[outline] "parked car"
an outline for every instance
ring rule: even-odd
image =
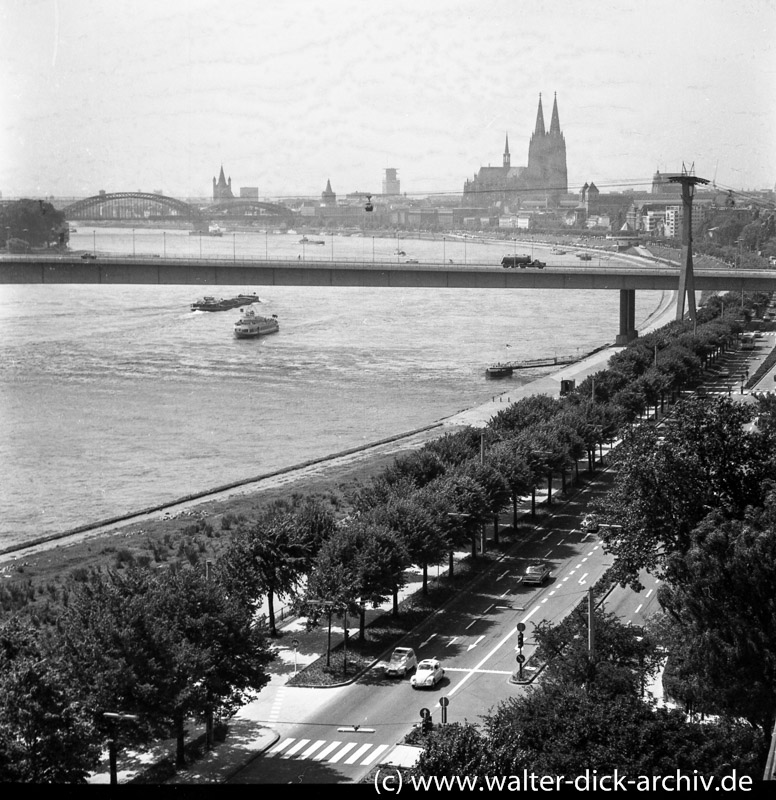
[[[405,677],[410,670],[417,668],[417,660],[415,652],[412,648],[398,647],[394,649],[385,671],[386,676],[393,677]]]
[[[542,584],[550,575],[551,571],[549,565],[543,561],[536,561],[531,563],[526,567],[522,577],[522,582],[528,584]]]
[[[85,260],[94,260],[98,257],[95,254],[87,252],[85,252],[81,254],[81,258]]]
[[[581,527],[583,531],[590,532],[597,532],[599,529],[599,523],[596,515],[589,512],[583,519],[581,523]]]
[[[444,675],[444,670],[437,659],[423,659],[417,666],[417,670],[410,680],[413,689],[424,688],[434,688]]]

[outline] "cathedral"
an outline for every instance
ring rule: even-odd
[[[219,178],[217,183],[215,176],[213,179],[213,200],[235,199],[231,186],[231,178],[230,176],[227,183],[224,175],[223,166],[221,166]]]
[[[516,208],[523,199],[546,200],[549,205],[558,205],[561,198],[568,194],[568,186],[565,139],[561,131],[556,96],[554,100],[549,131],[545,128],[542,100],[540,95],[535,128],[529,143],[527,166],[512,167],[507,134],[501,167],[482,167],[472,180],[466,180],[464,187],[463,205],[509,205]]]

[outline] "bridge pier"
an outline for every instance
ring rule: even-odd
[[[635,328],[635,289],[625,289],[620,291],[619,321],[620,319],[619,332],[615,341],[615,345],[622,346],[627,344],[638,337],[638,332]]]

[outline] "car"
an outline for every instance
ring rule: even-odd
[[[527,565],[522,576],[522,582],[528,584],[541,584],[550,576],[551,572],[549,565],[543,561],[536,561]]]
[[[417,668],[417,658],[413,649],[404,647],[395,648],[387,665],[385,671],[386,676],[405,677],[410,670]]]
[[[535,267],[538,268],[543,268],[546,266],[546,262],[541,261],[537,259],[536,259],[531,262],[529,266]]]
[[[444,677],[445,672],[438,660],[433,658],[427,658],[419,662],[415,673],[410,680],[411,685],[413,689],[426,688],[434,688],[439,681]]]
[[[416,259],[406,259],[405,263],[412,264],[416,264],[420,262]]]
[[[599,523],[596,515],[591,513],[586,514],[581,523],[581,527],[584,531],[593,533],[599,531]]]
[[[85,260],[94,260],[98,257],[95,254],[87,252],[85,252],[81,254],[81,258]]]

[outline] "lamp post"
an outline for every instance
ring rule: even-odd
[[[464,237],[464,264],[468,263],[467,262],[467,241],[465,235]]]
[[[93,253],[96,257],[96,229],[94,229],[93,232]]]
[[[372,261],[374,265],[375,259],[375,238],[376,237],[372,236]]]
[[[200,229],[199,234],[199,254],[200,260],[202,257],[202,232]]]
[[[110,777],[110,786],[117,786],[117,747],[116,736],[118,723],[122,721],[135,721],[139,718],[135,715],[112,712],[103,712],[102,716],[108,720],[110,728],[110,737],[108,741]]]
[[[397,228],[397,245],[396,249],[397,257],[397,263],[399,263],[400,257],[400,244],[399,231]]]
[[[132,235],[133,253],[133,257],[134,259],[136,255],[135,244],[135,230],[133,227],[132,231]]]
[[[446,263],[446,238],[447,237],[443,236],[443,264]]]
[[[166,258],[166,231],[163,231],[163,257]]]
[[[334,232],[332,229],[331,234],[331,259],[333,263],[334,257]]]
[[[268,230],[265,229],[265,259],[268,260]]]
[[[236,234],[237,233],[233,232],[233,263],[236,262]]]
[[[6,226],[5,231],[6,229],[6,248],[7,252],[10,252],[10,226]]]

